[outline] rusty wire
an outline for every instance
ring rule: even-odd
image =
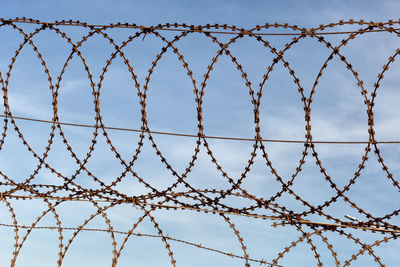
[[[307,242],[318,267],[324,264],[315,241],[318,237],[326,245],[337,266],[341,266],[338,253],[325,234],[330,233],[345,237],[353,242],[358,251],[343,262],[346,267],[366,251],[379,266],[384,266],[383,261],[373,248],[400,236],[400,227],[392,222],[399,214],[400,208],[380,217],[365,210],[350,199],[349,190],[356,183],[365,167],[371,149],[375,153],[389,181],[400,192],[400,185],[385,162],[378,146],[382,144],[398,144],[400,141],[377,140],[375,135],[373,110],[377,93],[385,73],[400,53],[399,49],[391,56],[380,74],[371,94],[368,93],[360,76],[340,50],[362,34],[387,32],[400,37],[399,29],[400,21],[377,22],[358,20],[341,21],[309,29],[287,24],[269,23],[249,29],[217,24],[196,26],[176,23],[153,26],[147,26],[125,23],[102,25],[92,25],[77,21],[66,21],[46,22],[24,18],[0,19],[0,27],[7,27],[18,32],[24,38],[12,58],[5,74],[0,72],[0,81],[3,94],[4,114],[0,115],[5,120],[0,141],[0,152],[6,140],[9,128],[13,128],[25,147],[39,163],[33,172],[23,182],[18,182],[0,170],[2,190],[0,194],[1,203],[7,207],[13,222],[9,224],[0,221],[0,226],[14,228],[14,249],[10,264],[15,267],[21,250],[32,231],[42,229],[57,230],[59,237],[59,248],[57,265],[61,267],[71,245],[78,235],[85,231],[108,232],[112,241],[112,266],[116,266],[130,236],[159,238],[163,243],[172,266],[177,266],[176,254],[169,241],[177,242],[242,260],[245,266],[255,263],[271,266],[282,266],[278,264],[294,247]],[[351,141],[347,140],[313,140],[311,128],[311,107],[318,83],[329,64],[335,57],[343,62],[356,81],[364,101],[368,118],[368,140]],[[203,100],[208,81],[215,65],[223,54],[227,56],[240,73],[251,97],[254,115],[255,138],[248,138],[206,135],[203,114]],[[193,86],[197,115],[198,133],[184,133],[155,131],[151,130],[147,116],[149,84],[158,62],[169,53],[175,54],[185,70]],[[261,135],[260,107],[263,89],[275,67],[281,62],[290,75],[297,89],[304,107],[305,140],[264,139]],[[38,118],[15,116],[8,100],[10,78],[16,61],[25,46],[31,47],[43,67],[52,96],[52,120]],[[194,211],[220,217],[233,232],[243,252],[239,255],[169,236],[159,224],[154,212],[158,210],[173,210]],[[107,71],[117,57],[121,58],[129,71],[140,102],[141,129],[105,125],[100,108],[101,88]],[[58,97],[64,75],[72,58],[80,58],[91,86],[96,122],[92,125],[59,120]],[[252,258],[240,231],[232,219],[235,215],[262,220],[274,221],[272,227],[289,227],[299,233],[300,237],[284,248],[276,255],[267,255],[270,260]],[[321,160],[316,147],[318,143],[339,144],[365,144],[365,149],[357,170],[344,187],[340,188],[329,175]],[[310,38],[331,50],[315,79],[310,95],[306,95],[299,78],[285,55],[295,44],[306,38]],[[230,50],[230,46],[244,36],[254,39],[275,57],[266,71],[257,91],[252,84],[244,68]],[[335,192],[334,196],[317,206],[312,204],[299,195],[293,188],[294,181],[302,170],[308,154],[311,154],[324,179]],[[255,142],[248,163],[238,179],[226,172],[208,144],[211,139],[219,139]],[[201,81],[196,80],[190,67],[183,54],[177,47],[178,42],[193,33],[201,34],[218,47],[218,52],[212,59]],[[142,150],[145,137],[149,140],[162,164],[177,180],[163,190],[158,189],[134,170],[134,166]],[[132,42],[145,39],[146,35],[152,35],[165,44],[149,69],[143,85],[139,83],[138,75],[123,50]],[[71,47],[71,51],[58,77],[52,77],[45,60],[33,39],[39,32],[53,31]],[[176,171],[157,144],[153,134],[196,138],[196,144],[191,159],[183,173]],[[270,142],[303,143],[304,148],[297,167],[289,180],[285,181],[274,167],[265,144]],[[99,135],[103,135],[111,151],[124,169],[122,173],[111,182],[107,184],[88,169],[87,165],[93,154]],[[230,185],[228,190],[198,189],[192,185],[188,178],[195,164],[201,149],[205,149],[216,169]],[[242,186],[254,163],[258,152],[282,189],[267,199],[254,195]],[[95,35],[107,40],[114,50],[107,61],[97,81],[81,51],[82,46]],[[18,119],[49,124],[51,129],[44,152],[40,154],[32,148],[18,125]],[[79,167],[68,178],[49,163],[48,158],[56,133],[59,134],[71,157]],[[60,205],[72,201],[86,201],[97,210],[77,226],[64,226],[57,210]],[[88,151],[83,159],[79,158],[70,144],[64,131],[65,126],[83,127],[93,129],[93,135]],[[122,205],[130,205],[141,211],[143,215],[133,222],[130,231],[115,230],[108,214],[109,210]],[[31,225],[20,224],[11,201],[29,201],[33,199],[40,200],[48,207]],[[111,139],[108,130],[139,132],[139,140],[131,160],[124,159]],[[363,222],[353,223],[334,216],[325,210],[339,200],[345,201],[369,220]],[[130,175],[151,192],[132,196],[122,192],[116,187]],[[119,44],[106,32],[113,28],[125,28],[135,30],[128,39]],[[46,169],[59,178],[62,184],[46,184],[34,183],[41,169]],[[305,207],[304,211],[294,211],[276,201],[285,194],[290,195]],[[290,35],[294,38],[279,52],[265,37]],[[86,34],[76,43],[59,26],[75,26],[86,30]],[[146,217],[157,231],[157,235],[143,234],[134,232]],[[80,173],[85,173],[100,188],[95,190],[86,188],[76,181]],[[356,237],[359,231],[381,235],[376,241],[368,244]],[[229,197],[250,200],[251,205],[239,208],[224,201]],[[87,228],[88,224],[96,217],[103,217],[107,229]],[[360,29],[353,31],[328,31],[328,29],[344,25],[358,25]],[[344,39],[336,46],[327,41],[323,35],[344,35]],[[57,226],[37,226],[47,214],[54,217]],[[169,41],[164,35],[164,31],[173,31],[178,34]],[[32,32],[27,33],[21,23],[27,23],[36,27]],[[226,43],[217,38],[220,34],[233,36]],[[75,231],[70,239],[65,239],[64,230]],[[117,244],[115,234],[126,236],[121,244]],[[317,215],[320,221],[306,219],[311,215]],[[276,28],[287,32],[267,32]],[[28,229],[25,233],[21,234],[21,229]]]

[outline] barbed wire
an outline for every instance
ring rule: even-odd
[[[1,182],[0,204],[7,207],[13,223],[0,222],[0,226],[14,228],[14,250],[11,256],[11,266],[15,266],[22,248],[34,229],[57,230],[59,236],[58,267],[62,265],[71,245],[79,234],[85,231],[96,231],[109,233],[112,243],[112,266],[116,266],[130,236],[157,237],[162,241],[172,266],[177,266],[176,253],[168,242],[173,241],[242,260],[246,267],[252,262],[272,266],[283,266],[278,264],[292,249],[303,243],[307,243],[319,267],[324,264],[314,239],[320,239],[334,259],[336,266],[341,266],[338,253],[326,236],[328,232],[352,241],[359,250],[343,263],[348,266],[366,251],[379,266],[385,266],[373,248],[398,238],[400,230],[394,219],[398,218],[400,208],[379,216],[372,214],[350,199],[350,189],[359,179],[372,149],[388,180],[396,190],[400,192],[400,185],[384,160],[378,144],[398,144],[400,141],[376,140],[374,125],[374,106],[378,90],[385,74],[400,53],[398,48],[384,65],[372,90],[368,93],[360,76],[341,51],[352,40],[367,33],[387,32],[399,37],[400,21],[377,22],[358,20],[341,21],[308,29],[293,25],[273,23],[246,29],[220,24],[196,26],[178,23],[148,26],[125,23],[102,25],[93,25],[77,21],[66,21],[46,22],[24,18],[0,19],[0,28],[7,27],[15,31],[23,37],[15,52],[5,73],[0,72],[0,83],[2,88],[4,109],[4,124],[0,142],[0,153],[5,153],[3,147],[11,130],[15,131],[22,144],[38,163],[33,172],[23,181],[17,181],[0,169]],[[335,58],[343,62],[356,81],[364,101],[368,122],[368,141],[332,140],[313,140],[311,128],[311,105],[319,82],[330,62]],[[253,107],[255,138],[250,138],[205,135],[203,111],[204,93],[215,65],[223,55],[230,59],[239,72],[249,93]],[[147,116],[149,84],[160,60],[169,53],[175,55],[185,70],[192,84],[196,106],[197,134],[157,131],[150,130]],[[264,87],[278,62],[285,67],[298,90],[304,109],[305,140],[263,139],[261,132],[260,108]],[[15,63],[24,47],[30,47],[38,58],[48,81],[52,99],[52,120],[13,115],[13,106],[9,103],[9,86]],[[153,212],[174,210],[189,211],[220,217],[234,234],[241,249],[242,255],[227,252],[180,239],[170,237],[160,225]],[[141,120],[140,129],[105,126],[100,106],[101,90],[107,72],[118,57],[122,60],[130,74],[139,100]],[[93,125],[60,121],[59,98],[60,88],[69,64],[73,58],[78,58],[82,63],[92,90],[95,121]],[[299,233],[300,237],[268,260],[252,258],[240,231],[231,218],[238,215],[259,220],[275,221],[272,227],[289,227]],[[340,187],[335,183],[324,166],[315,144],[365,144],[364,153],[354,174],[344,186]],[[311,38],[331,51],[321,67],[314,82],[310,93],[307,97],[300,80],[285,55],[295,44],[306,38]],[[231,45],[244,36],[251,38],[264,47],[274,57],[267,69],[257,91],[251,82],[248,75],[230,49]],[[336,194],[319,205],[314,204],[299,195],[293,187],[295,179],[299,176],[309,154],[315,159],[315,163],[324,179]],[[209,144],[210,139],[245,141],[254,142],[248,163],[237,180],[225,170]],[[208,66],[201,81],[197,81],[177,42],[194,33],[200,34],[217,46],[218,50]],[[146,137],[164,167],[176,180],[161,190],[136,172],[134,166],[142,151]],[[137,40],[142,40],[148,34],[163,42],[163,46],[152,63],[142,85],[124,49]],[[181,174],[175,169],[162,151],[152,135],[164,135],[196,138],[196,143],[188,165]],[[58,76],[53,77],[40,50],[32,39],[43,31],[53,32],[70,46],[69,54]],[[304,148],[295,171],[286,182],[279,174],[272,163],[265,144],[270,142],[303,144]],[[108,184],[89,169],[88,163],[94,152],[100,134],[104,137],[107,145],[124,170]],[[230,186],[225,190],[196,188],[188,179],[198,159],[201,149],[205,150],[215,168]],[[267,198],[259,197],[242,186],[254,165],[257,154],[261,156],[281,189]],[[95,36],[105,39],[113,49],[97,81],[81,51],[86,42]],[[82,224],[75,227],[64,227],[60,217],[59,205],[73,201],[83,201],[92,205],[96,211],[83,219]],[[27,140],[18,124],[18,120],[49,124],[51,129],[43,154],[38,153]],[[55,138],[57,132],[77,167],[69,177],[56,169],[48,158]],[[88,152],[80,159],[65,134],[64,126],[86,127],[93,130]],[[128,204],[142,212],[142,216],[132,223],[129,231],[115,230],[109,212],[116,207]],[[139,134],[137,146],[132,157],[128,160],[123,158],[109,135],[108,130],[135,132]],[[31,225],[19,224],[13,202],[23,200],[29,201],[34,199],[41,201],[46,207]],[[344,201],[368,220],[355,223],[346,221],[328,212],[327,208],[335,205],[338,200]],[[132,195],[117,188],[129,176],[144,186],[149,193]],[[126,40],[118,44],[106,30],[114,28],[127,28],[135,30]],[[35,183],[40,171],[45,169],[55,175],[62,184],[49,184]],[[293,35],[292,39],[280,51],[264,38],[274,36]],[[74,42],[60,26],[75,26],[86,31],[80,40]],[[137,228],[146,217],[156,231],[157,235],[135,233]],[[305,210],[294,210],[278,202],[285,194],[295,199]],[[358,231],[384,235],[383,239],[378,238],[370,244],[361,242]],[[99,189],[92,189],[79,183],[77,177],[83,172]],[[87,228],[88,224],[97,217],[104,219],[107,228]],[[362,27],[355,31],[325,31],[329,28],[351,25]],[[324,39],[324,35],[346,35],[336,46]],[[45,216],[53,216],[57,226],[37,226]],[[243,208],[226,201],[228,197],[247,200],[249,204]],[[28,34],[20,24],[27,23],[38,27]],[[232,38],[224,42],[217,38],[221,34],[230,34]],[[163,33],[173,31],[178,34],[169,40]],[[71,238],[65,239],[64,230],[74,231]],[[124,234],[124,240],[118,243],[114,234]],[[274,29],[291,31],[286,33],[264,32]],[[309,220],[308,216],[315,216],[321,221]],[[26,229],[25,233],[21,233],[20,229]]]

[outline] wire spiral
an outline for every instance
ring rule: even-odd
[[[393,210],[382,216],[375,215],[362,208],[350,198],[350,190],[359,179],[373,150],[383,171],[396,191],[400,191],[400,183],[385,162],[378,146],[382,143],[399,143],[400,141],[387,141],[377,140],[374,125],[374,106],[379,88],[386,73],[400,53],[398,48],[384,66],[370,94],[366,89],[363,80],[346,57],[341,53],[341,49],[360,36],[373,32],[386,32],[399,36],[399,21],[377,22],[366,22],[362,20],[341,21],[308,29],[293,25],[274,23],[246,29],[225,25],[202,25],[170,24],[147,26],[124,23],[105,25],[92,25],[77,21],[65,21],[47,22],[23,18],[11,19],[0,19],[0,28],[8,28],[19,33],[23,39],[14,54],[5,72],[0,72],[4,109],[4,123],[0,141],[0,153],[6,153],[4,148],[11,131],[15,131],[20,141],[38,163],[33,172],[21,181],[9,176],[0,168],[1,203],[8,211],[13,223],[0,222],[0,226],[13,228],[15,242],[10,264],[15,267],[22,249],[32,232],[44,229],[58,231],[59,243],[57,266],[62,266],[71,245],[81,233],[90,231],[107,232],[112,240],[112,254],[111,265],[116,267],[129,239],[135,237],[157,238],[162,241],[172,266],[179,265],[171,241],[238,259],[246,266],[255,263],[270,266],[279,266],[285,256],[300,244],[308,244],[318,266],[322,266],[323,262],[316,239],[320,240],[328,250],[337,266],[348,266],[353,263],[365,252],[370,255],[370,259],[380,266],[384,266],[383,261],[377,254],[376,247],[394,240],[400,235],[400,229],[396,222],[400,209]],[[368,140],[358,142],[314,140],[312,133],[312,103],[319,83],[330,62],[339,59],[355,79],[362,96],[368,118]],[[204,95],[214,67],[222,56],[227,56],[240,73],[251,99],[254,124],[254,138],[240,138],[207,135],[204,114]],[[167,54],[175,54],[192,84],[196,106],[196,121],[198,133],[194,134],[155,131],[151,129],[148,113],[150,84],[160,60]],[[305,140],[272,140],[262,136],[260,110],[264,89],[278,63],[282,64],[290,75],[301,99],[304,111],[305,131]],[[16,116],[9,100],[9,86],[15,63],[24,47],[31,47],[41,64],[52,95],[52,120]],[[242,251],[240,255],[169,236],[159,223],[154,213],[159,210],[194,211],[213,216],[219,216],[233,232]],[[136,90],[140,106],[141,122],[140,129],[109,127],[104,121],[101,106],[101,90],[107,72],[118,57],[123,61],[132,79],[130,86]],[[94,125],[64,122],[60,119],[59,98],[62,82],[68,67],[73,58],[78,58],[82,63],[91,87],[95,120]],[[235,215],[273,221],[273,226],[293,229],[301,235],[276,255],[268,255],[268,260],[253,258],[241,233],[232,219]],[[365,145],[364,153],[356,171],[344,186],[337,185],[326,169],[316,148],[318,143],[356,143]],[[324,62],[316,76],[310,94],[306,93],[300,80],[285,54],[297,43],[310,38],[329,49],[331,53]],[[257,41],[274,57],[256,90],[244,68],[231,50],[231,45],[245,36]],[[254,142],[253,147],[246,166],[238,178],[227,172],[209,144],[212,139],[225,139]],[[309,155],[313,158],[323,178],[334,191],[334,195],[318,205],[313,204],[293,189],[294,183],[305,165]],[[195,33],[204,36],[218,47],[218,52],[212,59],[205,72],[202,80],[196,79],[191,67],[176,43]],[[70,46],[71,50],[57,77],[52,76],[47,63],[35,41],[36,35],[46,31],[53,32]],[[155,136],[160,134],[194,138],[196,142],[191,159],[182,173],[177,170],[161,149]],[[139,159],[147,138],[158,158],[175,180],[164,188],[158,188],[137,172],[135,165]],[[165,44],[152,63],[142,85],[133,63],[128,58],[125,48],[152,35]],[[269,156],[268,142],[291,142],[304,144],[299,162],[290,178],[281,177]],[[104,137],[109,148],[124,170],[109,183],[88,167],[100,136]],[[243,186],[255,162],[257,155],[261,155],[265,164],[280,186],[279,190],[266,198],[249,191]],[[215,188],[201,189],[192,184],[190,177],[202,150],[206,152],[216,169],[229,186],[225,191]],[[113,51],[97,80],[81,50],[84,45],[94,37],[101,37],[111,44]],[[22,119],[51,125],[51,129],[43,154],[36,151],[27,139],[19,124]],[[81,202],[90,203],[96,211],[76,226],[65,226],[58,211],[59,207],[68,202]],[[56,169],[48,159],[57,135],[59,135],[71,158],[78,166],[71,175],[65,175],[62,170]],[[69,126],[85,127],[93,130],[89,148],[85,156],[80,158],[68,139],[65,128]],[[47,206],[31,225],[22,224],[17,220],[18,214],[13,205],[15,201],[31,201],[35,199]],[[139,133],[139,139],[131,157],[127,159],[120,152],[110,134],[110,130],[133,131]],[[114,209],[121,206],[139,209],[142,215],[132,223],[129,231],[116,230],[109,214]],[[366,217],[366,221],[349,222],[326,211],[340,201],[344,201],[360,214]],[[349,239],[359,250],[343,262],[328,238],[328,234]],[[146,188],[148,193],[134,195],[125,193],[118,188],[123,182],[132,178]],[[135,32],[120,44],[110,37],[109,29],[126,28]],[[266,39],[271,35],[290,35],[294,37],[279,51]],[[46,169],[61,182],[46,185],[36,182],[40,171]],[[75,42],[61,27],[75,26],[88,33]],[[294,210],[277,202],[288,194],[303,206],[304,210]],[[136,231],[145,219],[149,219],[157,234],[143,234]],[[328,32],[329,28],[359,24],[360,30],[341,32]],[[346,36],[338,45],[331,44],[324,35],[341,34]],[[83,172],[98,188],[92,189],[79,182],[78,178]],[[87,227],[91,221],[100,217],[104,220],[107,229]],[[360,240],[358,235],[366,232],[373,232],[375,241],[367,243]],[[56,226],[38,226],[46,216],[55,218]],[[228,201],[231,198],[245,200],[251,203],[241,208]],[[172,31],[178,35],[168,40],[163,33]],[[34,30],[28,34],[22,25],[35,26]],[[263,32],[272,29],[291,31],[283,33]],[[124,236],[122,242],[117,242],[116,234]],[[227,42],[221,40],[220,35],[231,37]],[[71,238],[64,238],[67,231],[73,231]]]

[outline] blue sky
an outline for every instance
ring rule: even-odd
[[[33,1],[14,1],[3,4],[0,14],[3,18],[27,17],[47,21],[70,19],[95,24],[126,22],[149,26],[164,23],[210,24],[217,23],[247,28],[276,22],[305,27],[314,27],[343,19],[360,19],[379,22],[398,18],[400,6],[396,1],[338,1],[328,4],[322,1],[191,1]],[[368,141],[366,108],[354,77],[336,57],[329,63],[313,97],[311,123],[314,140]],[[210,135],[254,138],[253,106],[243,79],[230,59],[224,55],[217,62],[205,89],[203,108],[205,133]],[[150,81],[147,99],[147,115],[150,130],[197,134],[197,115],[192,83],[175,54],[168,52],[159,62]],[[304,140],[304,111],[300,96],[290,75],[280,62],[274,69],[265,86],[260,108],[262,138]],[[8,89],[10,108],[13,115],[51,120],[53,111],[47,78],[33,50],[28,46],[23,48],[13,68]],[[167,235],[239,255],[244,254],[236,237],[221,216],[194,212],[157,210],[152,214]],[[117,56],[105,76],[101,89],[100,104],[104,125],[138,129],[141,125],[137,92],[123,60]],[[353,40],[340,51],[354,67],[370,93],[382,67],[399,46],[398,37],[388,33],[370,33]],[[375,155],[371,151],[366,167],[348,193],[350,199],[375,216],[383,216],[399,207],[398,193],[383,173]],[[75,56],[69,63],[60,85],[59,102],[60,121],[93,124],[95,115],[90,84],[81,61]],[[302,234],[290,227],[271,228],[271,222],[238,216],[228,216],[243,236],[250,258],[271,261]],[[395,61],[386,74],[378,93],[374,109],[376,140],[399,140],[398,65]],[[84,232],[79,234],[66,255],[63,266],[110,266],[112,257],[112,241],[108,233]],[[316,148],[327,172],[341,189],[353,176],[364,153],[365,144],[350,145],[318,144]],[[307,98],[319,70],[331,51],[312,38],[306,38],[293,46],[285,55],[301,82]],[[0,151],[0,171],[16,181],[24,181],[34,171],[37,161],[21,142],[16,132],[10,126],[4,146]],[[58,251],[58,232],[51,230],[33,230],[21,251],[15,266],[56,266]],[[122,252],[118,266],[170,266],[170,259],[160,239],[132,236]],[[253,38],[244,37],[230,47],[231,52],[243,66],[256,90],[274,56]],[[194,32],[175,44],[189,64],[199,87],[207,67],[220,48],[203,35]],[[255,143],[224,140],[207,140],[218,162],[231,177],[238,180],[246,165]],[[310,154],[292,189],[311,204],[318,205],[335,195],[315,164]],[[137,39],[123,49],[138,75],[138,81],[142,89],[149,68],[164,44],[159,38],[150,35]],[[158,189],[166,188],[177,179],[165,168],[146,137],[139,157],[133,170]],[[170,241],[178,266],[244,266],[244,261]],[[71,50],[71,46],[53,32],[45,31],[32,38],[47,63],[54,84]],[[197,139],[154,135],[154,139],[161,152],[179,174],[185,170],[194,152]],[[211,161],[204,146],[201,146],[197,161],[187,180],[194,188],[226,190],[230,186]],[[100,134],[87,168],[106,183],[110,183],[125,170]],[[257,196],[267,199],[280,190],[280,184],[276,181],[259,150],[255,161],[242,187]],[[285,182],[294,173],[304,149],[302,144],[266,143],[267,152],[274,167]],[[102,36],[93,36],[80,48],[96,84],[107,60],[115,50]],[[67,177],[74,174],[78,166],[67,150],[57,130],[47,162]],[[91,203],[61,203],[57,209],[64,227],[76,227],[97,210]],[[0,29],[0,70],[4,79],[11,59],[23,37],[14,30],[4,27]],[[51,130],[49,125],[17,121],[19,127],[31,146],[39,154],[43,153]],[[93,129],[62,126],[63,132],[78,158],[83,159],[88,151],[93,135]],[[144,212],[129,205],[122,205],[106,210],[116,230],[128,231]],[[11,201],[20,224],[30,224],[48,207],[42,200],[22,201]],[[130,132],[108,131],[108,135],[124,159],[129,161],[137,146],[139,134]],[[284,266],[313,266],[317,263],[308,244],[303,242],[278,262]],[[343,236],[330,232],[325,235],[333,245],[342,264],[361,248]],[[9,265],[13,249],[13,228],[1,227],[0,265]],[[379,147],[391,172],[398,179],[400,172],[397,162],[400,150],[398,145],[383,144]],[[377,254],[388,267],[400,264],[396,254],[400,246],[397,239],[376,249]],[[126,194],[134,196],[149,192],[129,173],[116,188]],[[365,217],[343,200],[325,209],[328,214],[341,219],[346,213],[366,221]],[[325,266],[333,266],[336,262],[319,236],[312,236]],[[60,185],[62,181],[43,167],[32,183]],[[298,212],[308,210],[286,193],[276,202]],[[135,33],[131,28],[106,31],[119,43]],[[83,28],[60,27],[76,42],[89,32]],[[134,232],[158,234],[151,220],[146,217]],[[279,50],[293,37],[270,36],[264,38]],[[94,189],[100,187],[83,172],[76,177],[77,184]],[[348,230],[368,244],[383,236]],[[369,266],[377,263],[366,252],[353,266]],[[1,223],[12,223],[7,206],[0,205]],[[86,227],[106,228],[105,219],[98,215]],[[49,213],[39,222],[39,226],[55,225],[55,218]],[[227,198],[225,204],[241,207],[250,203],[239,199]],[[332,44],[338,44],[344,36],[326,36]],[[63,231],[65,246],[72,235],[72,231]],[[36,28],[31,25],[19,24],[28,33]],[[117,247],[122,244],[124,236],[116,234]],[[173,39],[175,33],[161,32],[168,39]],[[400,220],[395,217],[388,221],[398,226]],[[308,216],[310,220],[327,221],[316,216]],[[216,35],[224,43],[229,37]],[[347,26],[336,30],[359,29]],[[26,233],[21,229],[20,238]],[[177,191],[186,189],[180,185]],[[259,211],[268,215],[272,212]]]
[[[312,26],[330,22],[335,19],[352,18],[362,18],[368,20],[384,20],[388,18],[397,19],[399,5],[394,1],[337,1],[327,4],[320,1],[277,1],[253,1],[249,3],[242,1],[112,1],[47,1],[43,0],[32,3],[28,1],[12,1],[4,4],[1,13],[2,17],[31,16],[40,19],[78,19],[93,23],[110,23],[118,21],[129,21],[139,24],[146,24],[150,25],[167,22],[184,22],[193,24],[220,23],[232,24],[245,26],[265,23],[267,21],[284,21],[293,24]]]

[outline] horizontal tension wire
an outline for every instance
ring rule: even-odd
[[[104,127],[100,126],[85,124],[74,123],[64,122],[56,122],[48,120],[16,116],[0,115],[0,117],[6,118],[10,118],[20,120],[53,124],[58,124],[68,126],[80,127],[91,128],[102,128],[110,130],[125,131],[131,132],[146,133],[161,135],[198,138],[198,137],[212,139],[232,140],[237,141],[258,141],[276,143],[292,143],[307,144],[305,143],[314,144],[318,143],[323,144],[369,144],[367,143],[376,144],[400,144],[400,141],[343,141],[321,140],[313,140],[309,141],[305,140],[299,140],[277,139],[263,139],[234,137],[218,136],[203,135],[195,134],[187,134],[174,132],[154,131],[137,129],[117,127],[105,126]]]
[[[300,28],[297,28],[302,32],[277,33],[263,32],[259,32],[255,29],[257,32],[246,30],[241,29],[237,29],[237,31],[222,31],[204,30],[205,27],[191,27],[187,29],[183,28],[176,27],[172,24],[168,27],[173,27],[175,28],[155,27],[151,27],[152,30],[172,31],[185,32],[198,32],[203,33],[224,34],[237,35],[274,36],[283,36],[320,35],[330,35],[351,34],[360,33],[360,31],[344,31],[322,32],[317,32]],[[145,30],[150,28],[138,25],[123,23],[105,25],[99,24],[92,24],[82,23],[77,21],[47,22],[43,22],[34,20],[24,19],[8,19],[0,18],[0,22],[6,22],[25,23],[43,25],[50,26],[48,25],[57,26],[74,26],[104,29],[113,28],[129,28]],[[377,32],[391,32],[400,30],[400,28],[389,28],[387,29],[370,29],[366,31],[363,31],[363,33]],[[275,27],[272,23],[269,27]],[[223,28],[223,25],[219,25],[219,27]],[[356,22],[352,23],[356,25]]]

